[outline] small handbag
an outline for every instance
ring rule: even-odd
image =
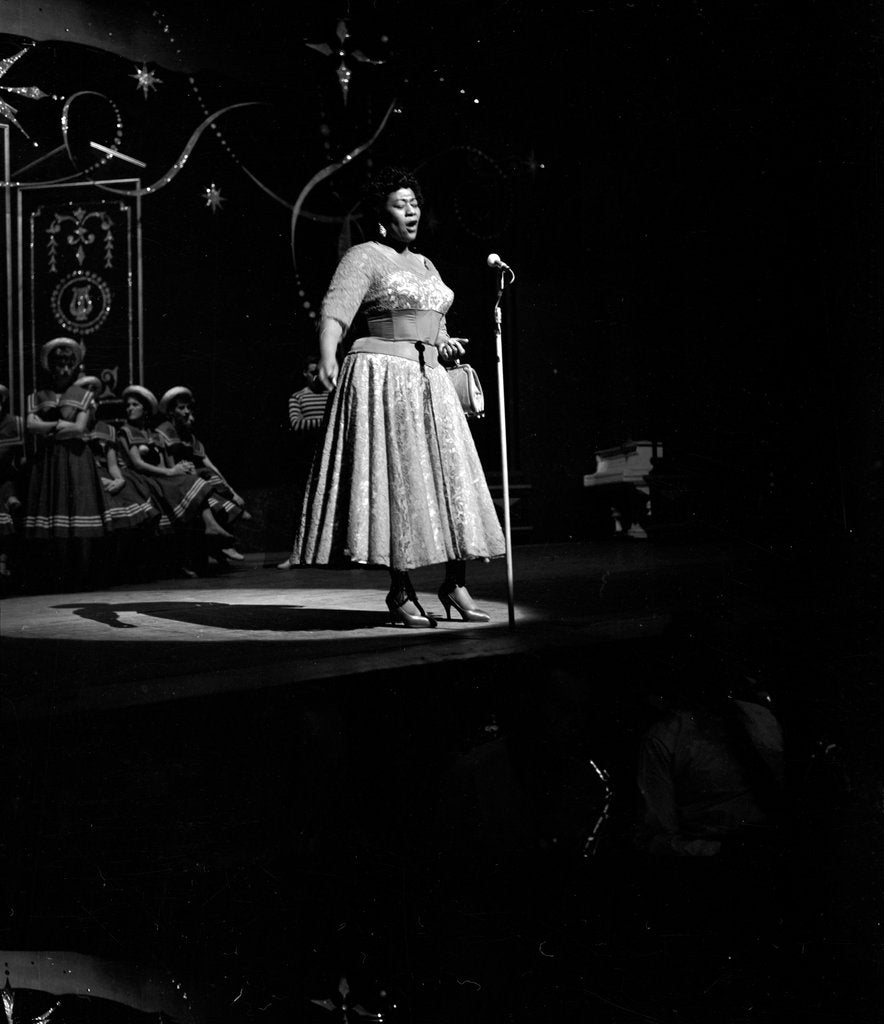
[[[462,364],[458,361],[453,366],[448,368],[449,379],[459,399],[464,412],[467,417],[482,417],[485,413],[485,404],[483,391],[476,371],[468,364]]]

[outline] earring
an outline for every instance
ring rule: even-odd
[[[379,224],[379,233],[381,238],[385,238],[387,234],[387,231],[385,227],[381,224],[380,226]]]

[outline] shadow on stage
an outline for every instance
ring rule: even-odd
[[[303,605],[270,606],[215,602],[189,601],[171,602],[138,602],[117,604],[102,602],[51,606],[59,610],[70,609],[76,616],[114,628],[137,629],[136,623],[122,621],[120,613],[131,613],[161,620],[167,620],[199,626],[239,631],[274,631],[290,633],[319,630],[342,631],[373,629],[389,624],[389,615],[355,610],[310,608]]]

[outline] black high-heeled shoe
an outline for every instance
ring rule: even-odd
[[[399,624],[409,628],[436,628],[437,620],[426,613],[414,596],[408,595],[403,603],[397,604],[395,597],[392,592],[386,596],[386,603],[391,615],[391,625]],[[411,603],[417,610],[417,615],[406,608]]]
[[[464,622],[490,622],[490,616],[476,607],[466,587],[455,587],[449,591],[444,585],[438,590],[438,596],[446,613],[447,620],[451,621],[451,608],[456,609]]]

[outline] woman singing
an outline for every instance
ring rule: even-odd
[[[337,268],[321,307],[319,380],[333,395],[324,440],[313,463],[291,560],[303,564],[353,563],[389,566],[392,584],[386,602],[394,622],[410,627],[433,627],[437,622],[419,604],[407,570],[444,562],[447,568],[438,595],[450,620],[452,608],[466,621],[485,622],[490,618],[475,606],[465,585],[465,561],[498,557],[505,552],[504,538],[468,425],[443,363],[463,354],[463,339],[449,338],[444,317],[454,297],[430,261],[413,250],[420,218],[421,191],[417,180],[407,171],[388,167],[371,180],[365,194],[378,225],[378,239],[349,248]],[[357,312],[367,316],[369,335],[352,343],[338,371],[337,351]]]

